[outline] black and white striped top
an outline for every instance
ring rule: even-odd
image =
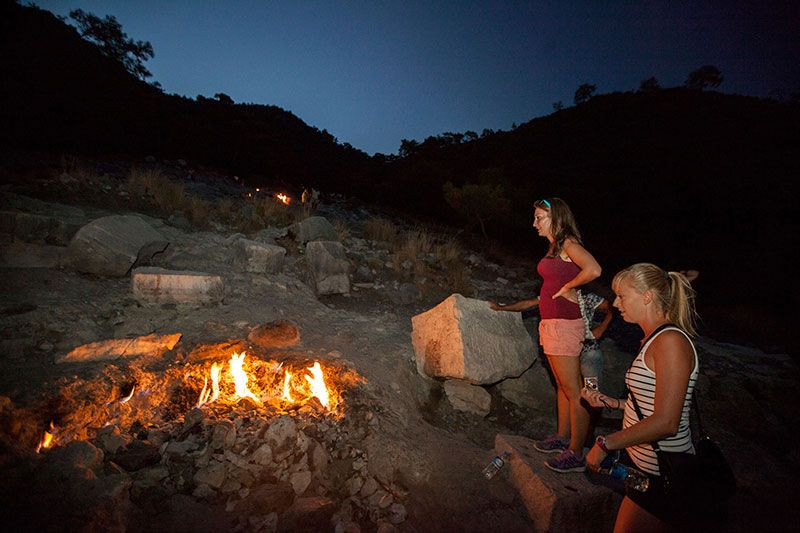
[[[686,336],[692,347],[694,354],[694,367],[689,377],[689,381],[677,433],[673,436],[657,441],[660,449],[669,452],[685,452],[694,453],[694,448],[692,442],[689,421],[693,390],[698,376],[698,363],[697,352],[688,335],[677,327],[670,326],[664,329],[654,336],[642,347],[626,373],[626,384],[631,394],[635,395],[640,409],[645,418],[653,414],[656,385],[656,374],[645,365],[644,356],[647,349],[656,337],[665,331],[672,330],[679,331]],[[637,467],[646,472],[655,475],[660,475],[657,457],[650,443],[645,443],[632,446],[627,448],[627,452]],[[630,427],[640,421],[630,397],[626,400],[623,422],[623,428]]]

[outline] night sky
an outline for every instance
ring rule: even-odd
[[[222,92],[239,102],[277,105],[365,152],[397,153],[401,139],[418,139],[450,131],[504,129],[552,112],[556,100],[571,106],[575,89],[583,82],[597,84],[598,93],[635,90],[643,79],[656,76],[664,88],[683,84],[689,72],[707,63],[719,67],[725,79],[719,91],[764,97],[777,88],[785,97],[800,89],[800,2],[667,2],[554,2],[452,1],[352,2],[155,0],[40,0],[35,4],[64,17],[75,7],[99,16],[114,15],[131,39],[151,41],[156,56],[145,64],[166,92],[194,97]]]

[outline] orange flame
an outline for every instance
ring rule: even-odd
[[[288,402],[293,402],[295,401],[291,394],[290,382],[292,377],[292,373],[287,370],[286,369],[284,378],[282,399]]]
[[[328,408],[330,403],[328,390],[325,383],[322,369],[319,362],[317,362],[311,367],[306,369],[312,374],[303,376],[309,384],[311,389],[312,397],[316,397],[324,407]]]
[[[240,398],[248,397],[260,404],[260,400],[249,390],[247,384],[249,378],[247,374],[242,368],[245,356],[245,351],[240,354],[233,353],[229,363],[229,372],[234,381],[236,394]]]
[[[196,407],[201,407],[208,403],[212,403],[218,399],[219,395],[219,384],[221,365],[215,362],[210,369],[210,374],[212,382],[211,390],[208,387],[208,377],[205,378],[204,385],[197,403]]]
[[[276,193],[276,198],[281,202],[284,204],[289,205],[291,201],[291,198],[285,194],[281,193],[277,194]]]
[[[37,455],[42,449],[46,449],[52,447],[55,432],[55,428],[53,423],[51,420],[49,429],[44,432],[43,436],[38,445],[36,449]]]

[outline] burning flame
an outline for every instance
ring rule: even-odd
[[[204,385],[197,403],[196,407],[201,407],[207,403],[211,403],[217,400],[219,396],[219,380],[221,368],[221,364],[214,363],[210,370],[210,374],[212,381],[212,386],[210,390],[208,387],[208,377],[205,378]]]
[[[135,391],[135,385],[133,385],[129,394],[125,397],[119,400],[121,404],[127,403],[133,396]]]
[[[236,394],[240,398],[248,397],[260,404],[260,401],[248,388],[247,384],[248,380],[248,376],[242,367],[246,353],[242,352],[241,354],[233,354],[229,363],[230,367],[229,371],[234,381]]]
[[[295,401],[291,394],[290,383],[292,376],[291,372],[287,370],[285,374],[283,386],[283,390],[282,399],[288,402],[293,402]]]
[[[284,204],[289,205],[291,201],[291,198],[285,194],[281,193],[277,194],[276,193],[276,198],[281,202]]]
[[[327,408],[329,407],[329,397],[328,390],[324,381],[324,375],[319,362],[317,362],[311,367],[306,369],[312,374],[304,377],[311,387],[312,397],[317,397],[322,405]]]
[[[42,449],[46,449],[52,447],[55,432],[55,428],[53,423],[51,420],[49,429],[44,432],[43,436],[38,445],[36,449],[37,455]]]

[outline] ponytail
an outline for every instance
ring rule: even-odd
[[[669,321],[675,324],[692,337],[697,335],[696,325],[697,315],[695,308],[695,292],[687,278],[679,272],[666,272],[656,265],[649,263],[637,263],[617,273],[613,281],[614,286],[624,279],[628,280],[635,289],[640,293],[650,290]]]

